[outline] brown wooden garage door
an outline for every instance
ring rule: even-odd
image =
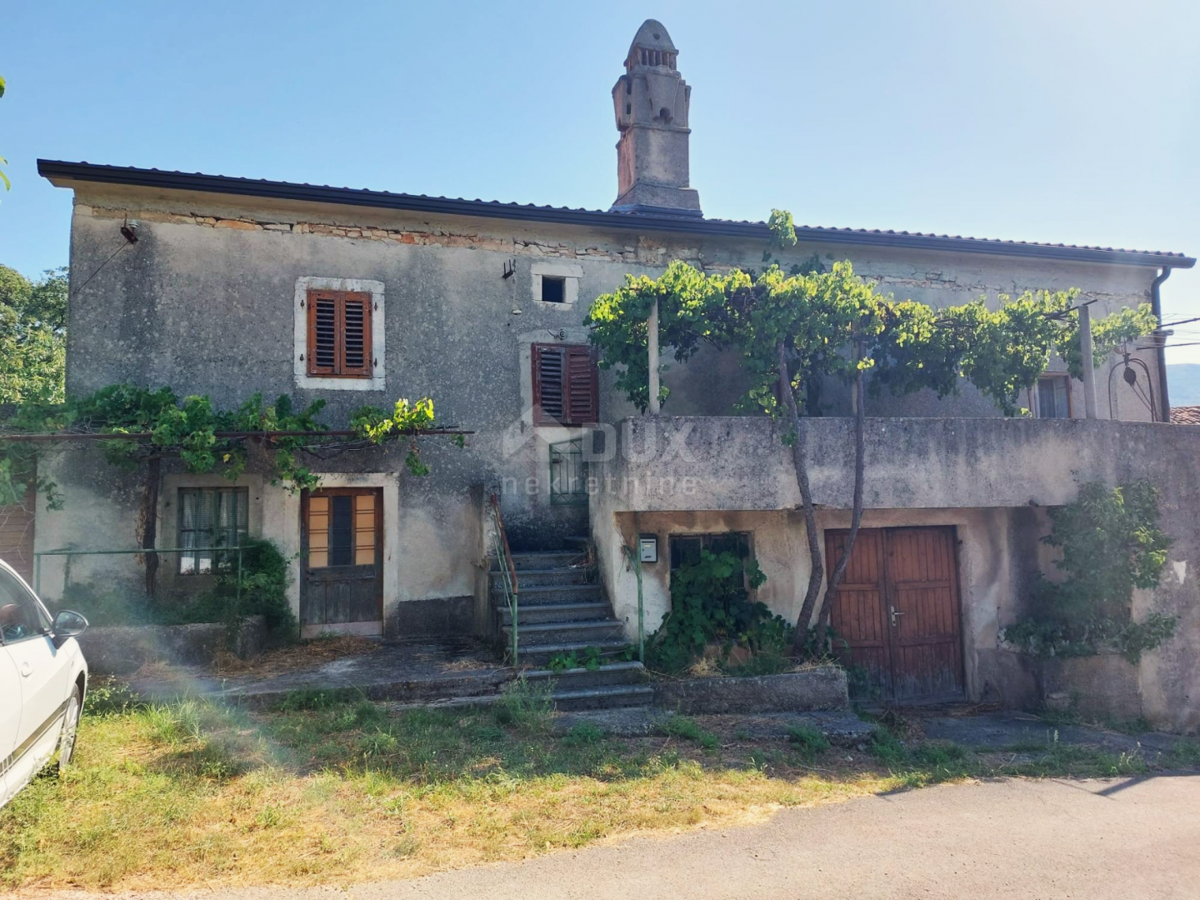
[[[31,584],[33,577],[34,529],[36,494],[31,484],[24,503],[0,507],[0,558],[9,564]]]
[[[961,698],[963,694],[961,617],[956,555],[956,537],[954,527],[860,529],[842,582],[836,592],[830,612],[830,622],[835,631],[839,655],[851,671],[851,680],[860,698],[911,702]],[[847,531],[826,532],[827,565],[830,572],[844,551]]]

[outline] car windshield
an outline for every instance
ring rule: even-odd
[[[50,625],[36,600],[12,574],[0,568],[0,635],[5,643],[9,643],[31,637],[44,632]]]

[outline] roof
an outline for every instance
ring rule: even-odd
[[[666,29],[659,21],[652,19],[647,19],[639,28],[631,44],[627,58],[632,55],[634,50],[640,47],[668,52],[678,52]]]
[[[124,185],[170,190],[224,194],[465,216],[573,225],[640,232],[667,232],[714,237],[731,237],[761,240],[771,237],[766,223],[671,215],[660,212],[623,212],[462,199],[175,171],[38,159],[38,173],[59,187],[70,187],[79,182]],[[1180,253],[1078,245],[1024,242],[916,232],[809,226],[796,226],[797,238],[810,242],[958,252],[1136,266],[1191,268],[1197,260]]]
[[[1200,425],[1200,406],[1182,406],[1178,407],[1172,407],[1170,411],[1170,419],[1172,424],[1196,425]]]

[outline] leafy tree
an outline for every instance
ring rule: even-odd
[[[0,181],[2,181],[6,190],[11,189],[11,182],[2,168],[0,168]],[[5,81],[3,77],[0,77],[0,98],[4,97],[5,89]],[[0,155],[0,166],[7,165],[7,159]]]
[[[596,299],[589,313],[590,341],[602,351],[601,367],[617,367],[616,384],[643,413],[649,404],[646,320],[654,303],[659,304],[660,343],[683,363],[705,344],[740,353],[751,383],[741,405],[785,421],[784,441],[790,445],[806,528],[811,570],[795,636],[798,644],[843,577],[862,516],[867,395],[876,396],[884,390],[901,395],[928,388],[941,397],[956,393],[965,380],[992,399],[1005,415],[1027,414],[1016,402],[1021,390],[1034,384],[1056,351],[1080,368],[1076,317],[1070,314],[1078,292],[1027,292],[1016,298],[1001,294],[994,310],[983,299],[939,310],[910,300],[897,301],[856,276],[849,262],[835,262],[828,271],[815,259],[786,271],[772,261],[774,249],[796,244],[791,214],[776,209],[769,222],[775,240],[762,259],[768,266],[761,274],[740,269],[710,275],[677,260],[657,279],[629,276],[619,290]],[[825,572],[807,469],[806,418],[818,414],[821,385],[832,381],[849,387],[855,402],[855,469],[850,536],[820,598]],[[1153,329],[1153,313],[1139,309],[1097,324],[1097,357],[1101,361],[1116,343]]]
[[[65,332],[68,286],[66,267],[47,271],[39,280],[32,282],[10,267],[0,265],[0,404],[61,402],[63,398],[65,362]]]

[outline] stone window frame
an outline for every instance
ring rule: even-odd
[[[531,283],[532,301],[541,308],[573,309],[578,302],[580,285],[583,275],[582,265],[557,262],[536,262],[531,265]],[[562,278],[564,282],[564,298],[562,303],[542,301],[543,276]]]
[[[293,303],[294,323],[294,337],[293,358],[295,385],[301,389],[335,391],[386,391],[385,300],[383,282],[363,279],[302,276],[296,280]],[[372,303],[371,322],[371,351],[374,362],[371,376],[358,378],[315,376],[309,375],[307,361],[309,333],[308,294],[309,290],[318,290],[370,294]]]

